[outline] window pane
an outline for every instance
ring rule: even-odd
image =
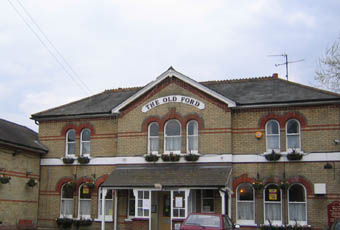
[[[180,151],[181,149],[181,138],[180,136],[178,137],[166,137],[166,151]]]
[[[144,191],[144,199],[149,199],[149,191]]]
[[[149,210],[148,209],[144,209],[144,216],[149,216]]]
[[[143,207],[143,200],[138,200],[138,207]]]
[[[149,141],[150,147],[150,152],[157,151],[158,151],[159,147],[159,141],[158,137],[150,137]]]
[[[86,129],[82,131],[82,141],[90,141],[90,130],[88,129]]]
[[[82,142],[82,154],[90,154],[90,142]]]
[[[75,141],[75,130],[71,130],[67,132],[67,138],[68,142],[72,142]]]
[[[91,192],[89,188],[87,186],[83,185],[82,187],[81,185],[80,194],[80,198],[85,199],[91,199]]]
[[[238,215],[237,219],[244,220],[253,220],[254,218],[254,209],[253,202],[238,202],[237,211],[237,215]]]
[[[69,189],[65,186],[63,186],[62,194],[62,198],[66,198],[73,199],[73,190],[71,189]]]
[[[267,136],[268,148],[269,149],[279,149],[279,136],[275,135],[276,136]]]
[[[81,216],[84,215],[91,215],[91,200],[81,200],[80,198],[80,208],[79,212]]]
[[[288,147],[288,148],[292,148],[297,149],[295,148],[300,148],[299,143],[299,136],[297,135],[288,135],[287,137],[288,145],[287,143]]]
[[[253,190],[251,186],[249,185],[243,185],[239,187],[237,195],[238,195],[238,200],[245,201],[252,201],[253,199]]]
[[[62,200],[61,209],[61,215],[68,215],[72,216],[73,214],[73,199],[71,200]]]
[[[158,136],[159,131],[159,127],[157,123],[152,123],[150,126],[150,136]]]
[[[192,151],[197,151],[198,149],[198,136],[188,136],[188,148],[189,152]]]
[[[112,215],[113,211],[113,201],[111,200],[106,200],[105,203],[105,215]]]
[[[305,202],[305,193],[304,189],[301,185],[295,184],[296,185],[292,185],[289,189],[289,201],[292,202]]]
[[[299,204],[289,203],[289,217],[291,221],[306,221],[306,208],[304,202],[303,204]]]
[[[143,197],[143,192],[142,191],[138,191],[138,199],[142,199]]]
[[[289,120],[287,124],[287,133],[299,133],[299,131],[298,126],[299,126],[297,121],[293,120]]]
[[[275,121],[269,121],[267,125],[267,131],[266,129],[267,134],[279,134],[279,127],[277,122]]]
[[[180,127],[179,123],[175,120],[169,120],[171,121],[167,122],[166,127],[166,135],[169,136],[173,136],[180,135]]]
[[[179,217],[179,209],[173,209],[173,216],[175,217]]]
[[[180,217],[185,217],[185,209],[180,209]]]
[[[281,219],[281,204],[277,203],[266,203],[265,206],[265,219],[267,220],[269,219],[271,221],[280,221]]]
[[[75,153],[75,143],[74,142],[72,143],[68,143],[67,145],[68,149],[67,154],[72,155],[76,154]]]
[[[195,121],[190,121],[188,125],[188,135],[197,135],[198,133],[198,129],[197,122]]]
[[[281,201],[281,192],[279,188],[275,185],[270,185],[266,187],[265,192],[265,201],[271,201],[276,202]]]
[[[143,209],[142,208],[138,208],[138,216],[143,216]]]

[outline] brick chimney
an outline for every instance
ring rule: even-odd
[[[273,73],[272,77],[274,78],[278,78],[278,73]]]

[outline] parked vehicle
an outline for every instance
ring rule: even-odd
[[[191,213],[184,221],[181,225],[180,230],[199,230],[203,229],[208,230],[228,230],[239,229],[240,227],[239,225],[235,225],[227,215],[218,214],[206,213]]]

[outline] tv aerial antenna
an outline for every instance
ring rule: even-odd
[[[284,53],[285,54],[277,55],[267,55],[270,56],[283,56],[285,58],[285,62],[284,63],[276,64],[274,65],[277,67],[283,65],[287,66],[286,67],[286,78],[288,81],[288,64],[299,62],[301,62],[305,60],[303,59],[302,59],[294,61],[288,61],[288,54]]]

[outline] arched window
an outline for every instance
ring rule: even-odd
[[[112,221],[113,211],[113,190],[109,189],[108,191],[107,189],[107,193],[105,197],[105,220],[108,221]],[[99,188],[98,193],[98,219],[102,219],[102,188]]]
[[[73,216],[73,188],[67,184],[65,184],[62,186],[61,193],[61,201],[60,212],[60,216],[66,218],[72,218]]]
[[[80,143],[81,141],[80,149],[81,155],[89,155],[90,153],[90,147],[91,139],[90,141],[91,133],[90,129],[86,129],[88,128],[82,130],[80,140],[81,140]]]
[[[301,225],[306,225],[307,223],[307,208],[306,195],[306,191],[304,187],[300,184],[294,184],[289,187],[288,192],[288,200],[289,224],[295,224],[297,223]]]
[[[300,139],[300,125],[298,121],[294,119],[290,120],[286,123],[286,134],[287,150],[290,150],[295,149],[300,150],[301,146]]]
[[[165,125],[165,152],[175,152],[180,153],[181,149],[181,127],[179,121],[175,120],[169,120]]]
[[[279,123],[275,120],[271,120],[267,122],[266,127],[266,147],[268,152],[270,152],[273,150],[280,150],[280,128]]]
[[[148,153],[158,153],[159,149],[159,127],[158,123],[154,122],[153,122],[149,125],[148,130]]]
[[[91,218],[91,193],[90,189],[86,184],[82,184],[79,188],[79,195],[78,214],[78,218],[88,219]]]
[[[192,120],[187,123],[187,152],[190,153],[198,153],[198,125],[197,121],[193,120]]]
[[[253,187],[249,184],[245,183],[238,186],[237,191],[237,223],[242,224],[254,224],[255,222],[255,198],[254,191]]]
[[[75,154],[75,142],[76,134],[74,129],[71,129],[67,131],[66,136],[66,156],[74,156]]]
[[[264,218],[265,224],[274,224],[281,225],[282,223],[282,194],[280,189],[277,185],[273,184],[270,184],[265,187],[264,194]]]

